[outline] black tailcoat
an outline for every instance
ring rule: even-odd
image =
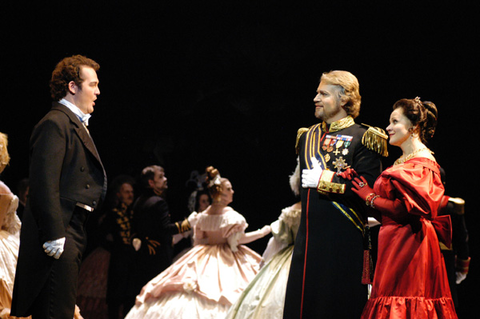
[[[30,141],[30,168],[29,173],[30,185],[29,200],[24,214],[21,232],[19,254],[14,287],[12,306],[12,315],[25,317],[33,313],[59,312],[72,319],[75,303],[77,279],[80,263],[86,242],[84,224],[89,213],[76,204],[81,204],[96,208],[105,196],[106,188],[106,175],[95,145],[86,128],[75,114],[62,104],[54,102],[52,108],[34,128]],[[46,255],[42,246],[45,241],[66,237],[65,250],[58,260]]]
[[[142,242],[140,250],[136,253],[135,262],[135,272],[132,279],[131,288],[134,296],[140,293],[141,288],[149,281],[171,265],[173,256],[173,239],[172,235],[180,233],[189,229],[182,229],[181,222],[172,223],[167,202],[161,197],[155,194],[152,189],[147,189],[143,195],[138,198],[134,205],[133,226],[133,231]]]

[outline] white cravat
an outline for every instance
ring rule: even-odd
[[[91,114],[84,114],[77,106],[63,98],[58,102],[71,110],[80,120],[85,126],[88,126],[88,122],[91,116]]]

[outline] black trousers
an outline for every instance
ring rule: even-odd
[[[86,247],[85,225],[89,212],[81,208],[76,207],[66,232],[66,238],[64,251],[59,259],[54,261],[47,281],[32,306],[32,319],[72,319],[74,315],[76,301],[78,276],[83,253]]]

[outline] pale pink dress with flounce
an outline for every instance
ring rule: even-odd
[[[198,214],[195,226],[195,246],[177,261],[145,285],[137,297],[136,304],[127,315],[126,319],[152,318],[203,319],[224,318],[229,309],[258,272],[261,256],[249,248],[243,245],[238,245],[238,241],[244,233],[248,225],[244,217],[232,209],[220,215],[210,215],[203,213]]]
[[[6,213],[4,220],[0,221],[0,318],[10,318],[10,312],[16,266],[18,257],[19,241],[19,235],[21,226],[21,222],[16,214],[16,210],[18,206],[18,197],[12,194],[13,196]],[[0,196],[5,195],[1,192],[11,193],[7,186],[1,182],[0,189],[4,190],[0,192]]]

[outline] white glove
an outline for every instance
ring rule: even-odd
[[[370,227],[374,227],[382,224],[379,221],[372,217],[368,217],[368,226]]]
[[[311,157],[312,167],[312,169],[303,169],[302,172],[302,187],[305,188],[315,188],[317,187],[323,170],[322,169],[319,162],[315,157]]]
[[[134,246],[135,251],[138,251],[141,247],[142,242],[141,241],[139,238],[133,238],[132,243],[133,248]]]
[[[467,276],[468,275],[460,272],[456,272],[456,284],[460,284]]]
[[[59,259],[63,252],[66,238],[64,237],[58,239],[45,242],[43,246],[45,252],[48,256],[52,256],[56,259]]]

